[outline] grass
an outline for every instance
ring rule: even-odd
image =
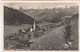
[[[45,37],[44,38],[41,38],[41,40],[38,41],[38,39],[36,40],[36,42],[34,42],[34,44],[31,45],[32,50],[78,50],[78,28],[77,27],[78,26],[78,20],[76,20],[74,21],[74,24],[72,20],[71,25],[73,26],[72,29],[74,32],[73,32],[73,35],[71,36],[72,40],[74,40],[74,41],[72,41],[72,46],[66,49],[64,48],[63,44],[64,44],[64,39],[63,39],[63,35],[65,34],[63,32],[64,31],[64,28],[63,27],[58,27],[57,30],[55,29],[56,31],[52,30],[51,32],[49,32],[49,34],[48,33],[46,35],[48,35],[48,36],[46,36],[44,35]],[[38,41],[38,42],[37,41]]]
[[[41,34],[41,32],[36,33],[39,34],[39,33],[43,36],[40,36],[36,38],[30,39],[31,42],[33,42],[30,46],[30,48],[24,47],[23,49],[22,46],[21,44],[23,43],[20,43],[19,43],[14,40],[8,40],[4,41],[5,49],[8,50],[7,48],[10,41],[14,42],[13,43],[13,44],[18,43],[16,45],[20,51],[21,50],[24,49],[22,50],[29,50],[27,49],[34,50],[78,50],[78,27],[77,29],[78,23],[76,19],[74,23],[71,22],[71,25],[73,25],[72,29],[74,30],[74,34],[73,34],[72,38],[74,41],[72,43],[73,46],[67,49],[65,49],[63,45],[64,43],[63,38],[64,32],[63,34],[64,28],[64,26],[62,26],[50,29],[47,31],[46,31],[44,35]],[[19,32],[17,31],[22,27],[18,26],[5,26],[4,33],[5,37],[6,36]],[[21,39],[22,41],[27,40],[27,38],[26,40],[27,34],[23,40],[23,38]],[[17,48],[12,48],[15,49]],[[21,47],[20,48],[20,46],[21,46]]]
[[[9,35],[14,33],[18,33],[18,31],[20,28],[20,26],[9,26],[5,25],[4,28],[4,33],[5,35]]]
[[[17,32],[22,28],[23,28],[22,26],[14,26],[4,25],[4,34],[6,35],[10,35],[15,33],[19,33]],[[29,26],[30,25],[26,25],[26,27],[24,27],[25,28],[27,29]]]

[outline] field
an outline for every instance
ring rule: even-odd
[[[30,42],[34,42],[30,45],[30,48],[25,48],[21,50],[65,50],[65,47],[64,49],[63,43],[64,45],[64,36],[63,38],[64,34],[63,31],[64,33],[64,25],[62,26],[49,29],[46,31],[45,32],[43,35],[29,40]],[[66,50],[78,50],[78,27],[77,29],[78,25],[78,20],[75,20],[73,24],[72,22],[74,21],[71,22],[73,33],[72,37],[71,35],[72,40],[74,40],[72,43],[72,47],[71,47],[67,49]],[[22,27],[18,26],[9,26],[5,25],[4,30],[4,36],[8,36],[12,34],[14,35],[14,33],[18,33],[18,30]],[[26,39],[27,36],[26,35],[24,39]],[[4,44],[6,44],[7,41],[6,40]],[[39,34],[39,33],[38,32],[38,34]],[[15,43],[16,43],[16,42],[15,41]],[[17,50],[17,49],[16,48],[16,50]]]
[[[19,30],[23,28],[26,28],[26,30],[28,26],[29,28],[29,25],[24,26],[26,27],[20,26],[14,26],[4,25],[4,34],[6,35],[10,35],[16,33],[18,33]]]
[[[4,28],[4,33],[5,35],[9,35],[15,33],[17,33],[20,28],[20,26],[9,26],[5,25]]]

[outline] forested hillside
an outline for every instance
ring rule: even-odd
[[[32,17],[17,10],[12,8],[7,8],[9,7],[4,6],[4,23],[7,25],[14,25],[27,24],[32,24],[34,20]]]

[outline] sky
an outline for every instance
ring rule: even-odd
[[[34,9],[38,9],[37,8],[41,9],[48,8],[61,7],[65,7],[66,6],[68,7],[72,6],[76,6],[78,4],[72,3],[39,3],[35,2],[37,3],[6,3],[3,5],[10,7],[12,7],[18,9],[21,7],[25,9],[32,9],[30,8]]]

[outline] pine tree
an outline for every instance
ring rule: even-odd
[[[66,25],[64,35],[64,41],[66,44],[71,41],[71,37],[73,33],[72,26],[70,25],[70,21],[68,21],[68,23]]]

